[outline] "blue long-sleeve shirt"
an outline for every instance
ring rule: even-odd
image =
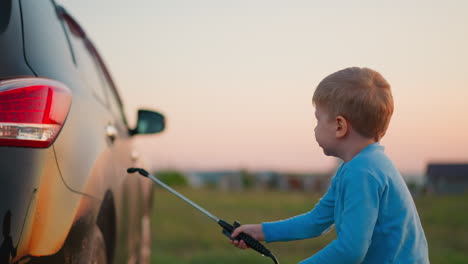
[[[323,249],[311,257],[301,262],[301,264],[327,264],[370,263],[375,264],[398,263],[425,264],[429,263],[427,243],[414,202],[400,174],[391,161],[383,152],[383,146],[375,142],[364,149],[351,160],[341,165],[333,179],[327,192],[321,199],[312,211],[282,221],[262,223],[266,242],[297,240],[319,236],[327,232],[335,225],[337,238]]]

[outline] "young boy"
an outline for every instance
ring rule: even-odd
[[[242,225],[233,232],[232,237],[236,237],[241,232],[249,234],[258,240],[269,242],[295,240],[316,237],[326,233],[335,225],[338,238],[311,257],[301,262],[302,264],[361,263],[385,264],[392,263],[424,264],[429,263],[427,243],[414,202],[401,176],[390,159],[384,153],[384,148],[378,143],[386,132],[393,110],[393,102],[389,83],[377,72],[371,69],[352,67],[333,73],[320,82],[312,98],[318,123],[315,129],[316,140],[326,155],[340,158],[344,161],[336,173],[327,192],[321,199],[312,211],[286,220],[252,225]],[[244,242],[231,241],[234,245],[243,249],[248,248]]]

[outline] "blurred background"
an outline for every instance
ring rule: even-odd
[[[314,139],[315,118],[311,98],[317,84],[328,74],[350,66],[369,67],[379,71],[391,84],[395,102],[395,111],[387,134],[382,141],[387,153],[399,168],[414,196],[428,239],[432,263],[468,263],[468,197],[465,193],[468,185],[468,102],[468,21],[466,1],[376,1],[236,0],[173,0],[169,1],[153,0],[127,1],[119,0],[59,0],[82,25],[103,56],[116,82],[124,102],[130,125],[135,126],[137,108],[145,107],[161,111],[168,119],[166,131],[162,135],[139,137],[138,149],[150,169],[220,217],[246,223],[282,219],[311,209],[324,192],[338,164],[336,159],[324,156]],[[264,263],[268,261],[252,253],[232,249],[208,220],[162,190],[158,190],[155,200],[153,231],[153,263]],[[276,244],[272,246],[282,262],[296,262],[311,255],[333,239],[333,233],[323,238],[297,242]],[[194,225],[204,233],[193,232]]]

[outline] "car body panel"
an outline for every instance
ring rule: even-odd
[[[56,164],[55,155],[51,150],[45,158],[44,166],[41,172],[41,179],[35,200],[30,212],[33,218],[28,218],[32,225],[31,232],[28,243],[28,251],[24,252],[34,256],[49,255],[57,252],[62,246],[67,236],[78,211],[78,207],[83,199],[92,199],[70,191],[63,182],[60,172]],[[26,244],[26,239],[22,242]]]

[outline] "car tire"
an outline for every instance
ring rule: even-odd
[[[82,240],[79,251],[78,250],[76,243],[66,245],[64,249],[65,263],[74,264],[107,264],[106,246],[104,238],[101,231],[97,225],[93,225],[95,226],[90,230],[89,235]]]
[[[94,264],[107,264],[106,246],[104,238],[102,233],[100,229],[96,226],[95,226],[91,236],[91,239],[89,244],[90,246],[90,255],[89,262],[85,262],[87,263]]]

